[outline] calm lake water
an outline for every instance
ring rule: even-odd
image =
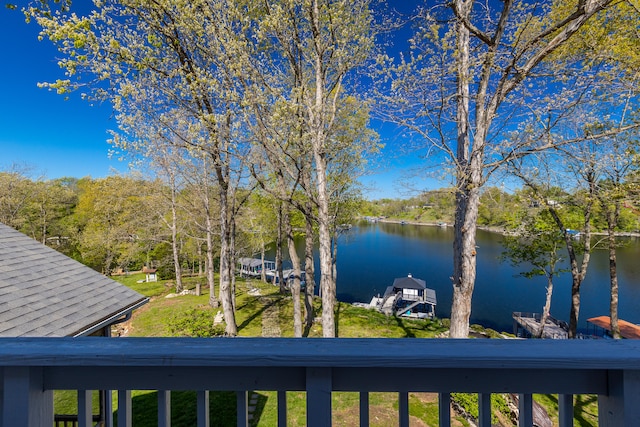
[[[452,253],[453,231],[451,227],[418,226],[382,223],[363,223],[340,236],[338,251],[337,297],[342,302],[369,302],[372,296],[383,293],[395,278],[405,276],[410,273],[415,277],[426,280],[428,287],[437,290],[437,316],[450,317],[452,287],[450,277],[452,273]],[[517,276],[522,270],[500,260],[502,235],[478,230],[477,243],[477,277],[472,306],[471,322],[498,330],[512,331],[511,313],[515,311],[532,312],[541,312],[545,297],[546,278],[542,276],[534,279],[528,279]],[[640,240],[636,238],[626,239],[627,245],[618,250],[619,298],[619,318],[640,324]],[[582,284],[579,329],[585,332],[587,327],[586,318],[609,314],[608,254],[606,250],[597,250],[593,252],[586,281]],[[555,279],[551,314],[558,319],[569,320],[571,278],[568,272]]]

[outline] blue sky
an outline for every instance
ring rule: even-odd
[[[7,9],[0,2],[0,55],[3,65],[0,76],[0,145],[2,152],[0,159],[0,170],[5,170],[14,165],[31,167],[31,177],[55,178],[69,176],[78,178],[88,176],[99,178],[128,170],[128,165],[115,158],[109,159],[108,129],[115,129],[117,125],[109,105],[91,105],[76,94],[69,95],[68,99],[51,91],[37,87],[37,82],[50,81],[65,77],[57,64],[58,51],[48,40],[38,41],[38,26],[34,23],[26,24],[20,11]],[[380,164],[372,169],[372,174],[361,179],[366,187],[365,195],[372,199],[384,197],[398,198],[410,195],[401,177],[421,162],[416,154],[400,156],[397,147],[402,141],[402,132],[389,126],[379,129],[386,147],[381,154]],[[413,187],[420,189],[433,189],[444,185],[428,179],[424,180],[413,177]]]
[[[0,159],[0,169],[7,169],[14,164],[31,166],[34,177],[42,175],[51,178],[66,176],[80,177],[89,176],[96,178],[109,175],[113,169],[126,170],[127,164],[109,159],[108,129],[116,128],[115,120],[111,118],[111,109],[107,106],[92,106],[72,94],[67,101],[63,96],[36,86],[38,82],[51,81],[64,76],[56,63],[57,51],[49,41],[38,41],[38,25],[33,23],[27,25],[21,12],[7,9],[3,6],[0,10],[0,55],[3,63],[0,80],[0,145],[2,152]]]

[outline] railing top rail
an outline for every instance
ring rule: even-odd
[[[152,366],[308,367],[462,368],[535,369],[638,369],[640,365],[640,340],[494,340],[472,339],[468,340],[450,339],[348,339],[240,338],[198,339],[194,338],[0,338],[0,366]]]

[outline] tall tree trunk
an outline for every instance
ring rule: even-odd
[[[571,304],[569,318],[569,325],[568,338],[577,338],[577,327],[579,315],[580,303],[580,291],[581,285],[585,277],[590,259],[590,242],[591,232],[590,226],[591,206],[587,205],[585,209],[585,219],[583,232],[584,234],[584,252],[581,265],[579,265],[574,245],[573,236],[568,233],[564,225],[557,212],[554,208],[549,208],[549,211],[557,225],[559,229],[563,234],[568,253],[572,278],[571,297]]]
[[[476,271],[476,221],[478,213],[479,193],[479,181],[473,181],[481,171],[472,171],[471,167],[482,167],[476,163],[481,160],[481,152],[477,152],[478,148],[473,146],[474,155],[470,162],[469,155],[470,135],[469,100],[470,102],[469,71],[470,66],[469,55],[470,33],[460,19],[457,25],[457,85],[456,108],[457,130],[457,183],[456,208],[454,226],[453,259],[453,294],[451,314],[450,337],[455,338],[468,338],[472,296],[474,288]],[[457,1],[458,8],[466,19],[469,15],[471,2]]]
[[[611,331],[613,338],[618,339],[621,337],[618,323],[618,282],[617,277],[616,254],[616,250],[615,246],[616,240],[615,236],[612,230],[609,230],[608,234],[609,248],[609,262],[610,284],[610,309]]]
[[[266,250],[264,240],[261,240],[261,280],[264,282],[266,282],[265,259],[265,254]]]
[[[337,293],[336,282],[337,284],[337,265],[338,243],[338,232],[334,228],[332,243],[332,282],[333,286],[332,291],[335,296]]]
[[[318,224],[319,230],[320,285],[322,302],[322,324],[324,337],[335,337],[335,300],[332,265],[328,183],[326,178],[328,173],[325,142],[326,109],[327,105],[323,59],[324,52],[320,50],[321,40],[315,40],[314,62],[315,86],[315,96],[312,107],[309,112],[311,127],[311,138],[317,183]],[[319,37],[320,31],[320,10],[318,0],[313,0],[310,10],[311,14],[311,26],[315,37]],[[334,91],[340,91],[338,86]]]
[[[302,319],[300,294],[301,284],[301,266],[300,259],[296,251],[292,225],[291,224],[289,212],[283,212],[283,221],[285,226],[288,250],[294,273],[294,279],[292,284],[289,284],[293,301],[293,312],[294,334],[295,337],[302,337]]]
[[[540,326],[536,334],[536,338],[542,338],[544,330],[544,327],[549,316],[551,304],[553,288],[553,275],[549,274],[547,277],[548,283],[547,282],[545,304],[543,309],[540,322]]]
[[[279,283],[279,290],[281,294],[286,294],[286,289],[283,276],[283,256],[282,252],[283,240],[283,207],[281,201],[278,206],[277,217],[277,226],[276,247],[275,262],[276,270],[274,273],[274,279],[273,277],[274,284]]]
[[[608,210],[607,214],[608,234],[609,267],[610,283],[610,310],[611,332],[614,339],[621,339],[618,321],[618,290],[617,267],[616,244],[615,228],[616,228],[618,220],[620,207],[620,203],[616,199],[615,204],[614,211]]]
[[[315,316],[313,305],[314,292],[315,288],[314,268],[314,236],[313,223],[311,217],[306,215],[305,257],[305,323],[306,328],[310,329],[313,323]],[[307,206],[310,212],[311,207],[309,202]]]
[[[320,284],[322,295],[322,315],[323,337],[335,337],[335,295],[334,290],[331,242],[330,221],[327,190],[326,175],[326,168],[324,156],[316,155],[316,162],[318,185],[318,199],[319,203],[318,214],[319,236],[319,252],[321,276],[320,279]]]
[[[215,288],[214,256],[213,229],[212,219],[207,209],[206,220],[206,242],[207,246],[206,253],[206,268],[207,280],[209,287],[209,305],[215,308],[219,307],[219,301],[216,295]]]
[[[235,242],[236,230],[236,224],[233,214],[230,218],[230,236],[229,240],[230,244],[229,249],[230,258],[229,267],[229,276],[231,279],[231,299],[234,315],[235,317],[236,307],[236,277],[235,270],[237,261],[235,248],[236,248]]]
[[[233,248],[231,234],[233,230],[230,218],[229,193],[229,186],[224,174],[220,165],[216,165],[216,172],[218,176],[220,204],[220,234],[221,238],[220,261],[220,268],[219,297],[222,304],[226,326],[225,331],[228,336],[237,336],[237,328],[233,304],[231,276],[233,266],[231,265]]]
[[[182,276],[182,271],[180,263],[178,243],[177,228],[178,225],[177,214],[175,182],[172,176],[171,181],[171,207],[172,219],[171,226],[172,248],[175,276],[176,274],[176,293],[179,293],[183,291]]]

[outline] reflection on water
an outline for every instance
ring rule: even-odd
[[[436,290],[438,300],[437,313],[439,317],[449,317],[452,295],[451,277],[453,231],[451,227],[419,226],[382,223],[361,223],[340,237],[338,256],[337,296],[339,300],[347,302],[369,302],[372,296],[383,293],[395,278],[409,274],[427,281],[427,286]],[[544,303],[546,280],[543,276],[530,280],[519,276],[520,270],[499,259],[502,251],[501,235],[480,230],[477,237],[477,280],[473,299],[471,321],[499,330],[512,331],[511,313],[515,311],[530,312],[540,312]],[[628,244],[618,250],[619,283],[620,289],[619,317],[634,323],[640,323],[640,265],[638,261],[640,253],[640,240],[629,239]],[[593,254],[590,268],[582,288],[582,295],[579,328],[585,331],[587,318],[609,313],[608,253],[604,250],[596,250]],[[567,321],[569,316],[570,292],[571,279],[568,273],[556,279],[551,312],[554,317]]]

